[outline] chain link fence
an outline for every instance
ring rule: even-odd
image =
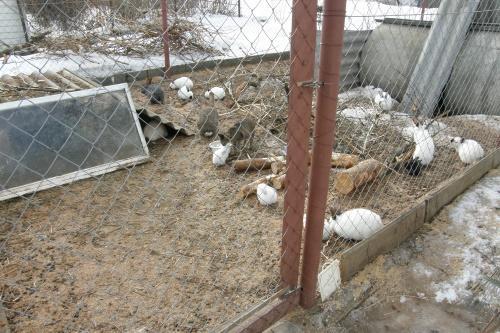
[[[281,289],[280,272],[288,94],[291,2],[175,1],[168,3],[168,36],[171,67],[168,76],[162,76],[163,58],[161,2],[157,1],[64,1],[21,1],[32,43],[5,51],[0,67],[2,112],[1,126],[1,201],[1,302],[12,331],[98,331],[177,332],[214,330]]]
[[[325,269],[362,240],[372,239],[376,232],[385,229],[405,213],[431,197],[433,193],[461,175],[486,156],[498,153],[500,134],[498,92],[498,50],[499,32],[497,28],[500,9],[497,3],[491,1],[471,2],[458,2],[441,1],[441,8],[422,8],[406,6],[392,6],[376,2],[348,1],[345,22],[343,58],[341,68],[342,91],[338,96],[334,153],[346,154],[356,165],[347,169],[335,168],[330,172],[328,200],[323,231],[322,264]],[[498,259],[494,255],[490,258],[475,258],[473,266],[479,275],[466,277],[472,283],[490,275],[498,264]],[[392,225],[392,235],[380,233],[377,238],[380,244],[357,247],[369,256],[372,251],[384,251],[383,239],[397,238],[404,228]],[[325,273],[323,285],[335,285],[339,282]],[[495,248],[495,241],[492,237],[487,241],[489,248]],[[339,160],[340,156],[332,156],[332,166]],[[356,39],[363,40],[361,47]]]
[[[497,30],[499,10],[492,1],[484,1],[471,11],[475,14],[424,7],[422,3],[383,3],[375,1],[349,0],[346,5],[341,63],[334,84],[319,56],[320,45],[330,45],[332,32],[320,31],[332,9],[312,1],[245,0],[199,1],[112,0],[108,1],[28,0],[13,3],[22,10],[12,11],[29,31],[30,43],[18,45],[6,41],[0,22],[0,35],[7,46],[0,61],[0,172],[0,301],[11,331],[103,331],[172,332],[256,329],[267,327],[300,302],[298,290],[305,202],[310,216],[308,227],[323,224],[316,217],[325,215],[322,243],[306,235],[304,247],[313,242],[321,247],[320,265],[329,264],[352,246],[383,228],[432,190],[498,148],[499,140]],[[327,209],[317,209],[307,198],[310,157],[313,171],[319,155],[314,152],[321,138],[314,109],[323,90],[340,82],[337,110],[320,113],[335,120],[335,142],[328,170]],[[456,54],[431,51],[445,44],[465,23],[464,37],[454,39]],[[431,46],[425,44],[440,17],[442,31]],[[425,67],[433,68],[441,89],[425,73]],[[426,96],[432,89],[441,95],[436,100]],[[316,274],[313,268],[301,276],[313,275],[315,294]],[[449,22],[455,22],[456,29],[445,30]],[[166,66],[163,42],[168,42]],[[457,20],[471,16],[468,24]],[[12,5],[10,0],[0,0],[0,4]]]

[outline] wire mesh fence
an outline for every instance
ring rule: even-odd
[[[167,77],[153,73],[164,65],[160,1],[112,1],[108,2],[32,1],[23,4],[32,38],[30,55],[13,49],[5,53],[1,67],[3,105],[1,121],[1,193],[11,199],[1,202],[2,303],[10,326],[14,331],[79,330],[106,331],[210,331],[252,306],[261,302],[281,289],[280,269],[285,165],[291,2],[272,1],[268,3],[215,1],[178,1],[169,3],[168,30],[172,74]],[[122,82],[123,73],[127,73],[125,86],[112,84]]]
[[[283,314],[298,302],[297,287],[309,153],[318,137],[311,131],[317,94],[328,82],[318,82],[319,63],[319,38],[324,8],[313,1],[210,1],[180,0],[169,2],[167,26],[170,67],[164,75],[163,39],[161,2],[153,0],[101,1],[25,1],[20,1],[20,17],[31,34],[30,44],[6,47],[0,69],[0,177],[0,216],[1,299],[10,327],[15,331],[75,330],[116,331],[209,331],[222,327],[247,309],[254,309],[269,326],[276,318],[271,311]],[[432,25],[439,17],[457,20],[458,12],[442,12],[415,2],[404,3],[347,0],[334,149],[332,158],[322,250],[322,264],[328,263],[348,248],[383,227],[434,188],[499,146],[498,93],[493,89],[498,72],[498,32],[491,31],[500,10],[487,1],[478,6],[455,62],[445,64],[435,58],[420,58]],[[430,102],[415,75],[418,64],[453,68],[438,101]],[[418,111],[426,105],[437,102],[434,115]],[[256,305],[264,301],[275,308],[264,314]],[[450,35],[440,34],[435,43],[445,43]],[[288,294],[288,303],[276,303]],[[407,111],[400,102],[410,100]],[[11,0],[0,0],[6,6],[11,6]]]
[[[344,88],[344,92],[338,95],[339,105],[337,112],[335,152],[355,156],[356,165],[348,169],[334,169],[330,176],[330,189],[323,233],[322,264],[330,263],[359,241],[369,238],[422,200],[427,195],[453,177],[462,174],[467,168],[498,149],[498,101],[494,102],[490,97],[497,94],[488,89],[498,71],[493,64],[498,62],[498,32],[491,31],[489,27],[496,24],[500,8],[493,2],[476,2],[474,9],[464,2],[453,2],[457,6],[452,10],[445,6],[452,2],[441,1],[441,8],[393,7],[374,2],[348,1],[345,21],[344,46],[341,79],[350,82],[350,73],[355,73],[357,81]],[[364,29],[371,30],[359,53],[349,58],[349,49],[358,49],[356,44],[347,45],[345,40],[354,40],[348,35],[360,36]],[[464,33],[462,40],[456,42],[456,56],[452,55],[453,36],[459,36],[461,29]],[[479,262],[475,267],[487,277],[490,266]],[[440,81],[443,87],[434,89],[439,95],[432,100],[433,86]]]

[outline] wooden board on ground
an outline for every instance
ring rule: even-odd
[[[500,149],[495,152],[487,156],[467,170],[462,174],[447,181],[437,189],[426,196],[426,222],[428,222],[440,211],[442,207],[446,205],[463,192],[492,168],[495,167],[494,163],[494,157],[495,153],[500,155]]]
[[[274,323],[286,314],[299,303],[300,293],[298,289],[292,291],[284,290],[279,291],[268,299],[257,305],[233,320],[232,320],[215,331],[219,332],[235,332],[261,332],[270,327]]]

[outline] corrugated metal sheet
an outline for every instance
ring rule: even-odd
[[[342,54],[343,55],[341,65],[341,77],[340,90],[342,91],[350,89],[359,85],[360,57],[363,47],[371,31],[372,30],[364,31],[348,31],[344,31],[344,42]],[[319,50],[321,39],[321,32],[318,30],[317,41],[315,76],[317,79],[319,67]]]
[[[22,44],[26,42],[26,35],[23,22],[24,20],[22,14],[20,12],[17,0],[0,0],[0,52],[10,47],[17,45]]]

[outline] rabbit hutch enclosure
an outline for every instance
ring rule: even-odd
[[[12,15],[23,11],[30,42],[10,43],[1,32],[0,101],[0,316],[11,331],[262,331],[297,306],[311,307],[320,295],[324,300],[372,259],[398,245],[442,207],[500,162],[500,2],[493,0],[390,1],[360,0],[327,1],[235,0],[149,0],[73,1],[4,0],[5,6],[18,5]]]

